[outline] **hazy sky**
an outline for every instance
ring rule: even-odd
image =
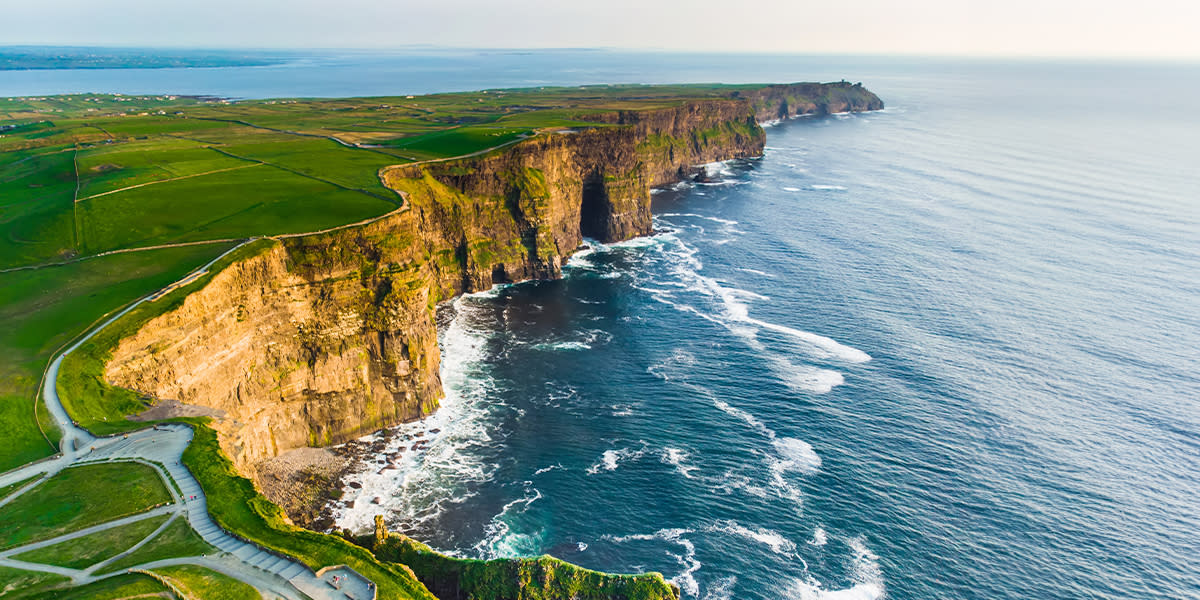
[[[853,0],[849,1],[763,0],[752,2],[730,0],[256,0],[2,0],[0,45],[12,44],[374,48],[421,44],[480,47],[619,47],[693,50],[846,53],[877,53],[1200,58],[1200,2],[1193,0]]]

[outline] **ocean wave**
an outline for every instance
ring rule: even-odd
[[[603,471],[613,471],[617,469],[622,462],[636,461],[646,454],[646,449],[623,448],[606,450],[602,455],[600,461],[588,468],[586,472],[590,475],[594,475]]]
[[[835,185],[817,184],[813,184],[809,186],[810,189],[820,191],[844,191],[848,189],[845,186]]]
[[[733,597],[733,591],[737,582],[737,576],[729,576],[718,579],[707,586],[702,600],[731,600]]]
[[[679,473],[684,477],[690,479],[692,478],[691,472],[699,468],[687,464],[690,453],[681,449],[675,448],[665,448],[661,450],[660,458],[663,463],[674,466]]]
[[[634,413],[632,404],[615,404],[610,407],[613,410],[612,415],[622,417],[632,416]]]
[[[539,555],[542,551],[541,529],[534,533],[515,532],[513,521],[517,514],[522,513],[532,504],[543,497],[542,493],[535,488],[527,489],[524,496],[509,502],[494,516],[485,528],[485,535],[473,548],[476,554],[489,559]]]
[[[682,288],[682,292],[693,292],[716,300],[717,314],[708,313],[677,297],[677,291],[642,285],[637,287],[651,293],[651,298],[685,312],[689,312],[722,326],[744,339],[754,349],[766,353],[767,349],[757,339],[758,330],[764,329],[788,336],[802,343],[797,349],[821,359],[832,359],[852,363],[866,362],[872,358],[867,353],[822,335],[752,317],[748,301],[762,301],[770,299],[759,293],[727,285],[718,279],[701,274],[704,265],[697,257],[698,251],[674,235],[662,234],[662,241],[671,247],[663,249],[666,269],[678,280],[674,282],[655,281],[659,286],[672,284]],[[810,371],[800,379],[789,376],[784,379],[795,387],[811,391],[824,392],[841,383],[841,376],[831,371]]]
[[[720,410],[743,421],[769,439],[774,439],[776,435],[775,431],[766,426],[763,422],[749,412],[737,407],[732,406],[726,401],[718,399],[714,399],[714,405]]]
[[[555,463],[557,464],[549,465],[549,466],[537,469],[534,473],[534,475],[541,475],[548,472],[558,469],[559,470],[563,470],[565,469],[561,464]]]
[[[352,472],[344,477],[343,499],[332,511],[336,528],[357,531],[370,531],[375,515],[382,513],[392,523],[411,530],[434,524],[450,507],[475,495],[474,488],[491,479],[496,467],[478,451],[502,442],[503,432],[492,432],[487,424],[493,421],[492,414],[513,409],[495,399],[495,382],[487,373],[485,346],[491,334],[487,322],[488,312],[479,310],[480,302],[498,294],[499,286],[484,292],[461,296],[453,302],[454,317],[441,334],[441,370],[445,393],[439,410],[427,418],[366,436],[352,443],[365,447]]]
[[[830,338],[794,328],[747,317],[746,321],[766,329],[790,336],[808,344],[817,351],[824,358],[834,358],[853,363],[867,362],[872,358],[866,353],[860,350],[840,343]]]
[[[592,349],[597,345],[607,344],[612,341],[613,335],[606,331],[595,329],[578,331],[572,333],[578,339],[571,339],[537,343],[531,347],[539,350],[554,351],[575,351]]]
[[[807,543],[810,545],[817,547],[821,547],[826,545],[828,541],[828,537],[826,531],[819,524],[815,529],[812,537]]]
[[[772,465],[773,470],[781,473],[794,471],[804,474],[815,474],[821,466],[822,460],[809,443],[796,438],[778,438],[773,441],[773,446],[779,457]]]
[[[680,546],[683,550],[682,554],[669,554],[683,567],[683,571],[669,579],[679,587],[683,593],[694,597],[699,595],[699,585],[694,575],[702,566],[701,562],[696,559],[695,543],[683,536],[696,533],[696,530],[688,528],[665,528],[650,534],[633,534],[621,536],[605,535],[600,538],[615,543],[624,543],[634,541],[664,541]]]
[[[681,475],[686,478],[692,479],[692,472],[699,469],[695,466],[687,463],[691,455],[688,451],[678,448],[667,447],[659,449],[650,449],[644,441],[640,448],[629,447],[616,449],[610,449],[603,452],[598,462],[590,466],[586,471],[588,475],[595,475],[607,471],[615,471],[621,464],[639,461],[648,456],[657,456],[662,464],[672,466]]]
[[[696,218],[710,221],[726,225],[738,225],[739,221],[694,213],[659,213],[657,217],[679,217]]]
[[[744,272],[768,278],[774,279],[776,276],[773,274],[762,271],[757,269],[749,268],[740,268],[737,270]]]
[[[886,593],[883,575],[878,563],[878,557],[866,546],[863,537],[856,537],[846,541],[853,554],[850,560],[850,578],[853,586],[842,589],[825,589],[824,585],[810,574],[806,578],[794,580],[783,595],[788,598],[799,600],[878,600],[884,597]]]
[[[795,543],[789,540],[781,534],[770,529],[762,528],[751,529],[731,520],[722,520],[706,528],[705,531],[720,533],[736,536],[766,545],[775,553],[787,557],[795,557],[797,547]]]
[[[844,384],[844,376],[837,371],[806,365],[798,365],[781,358],[771,358],[770,362],[773,370],[783,383],[793,390],[818,393],[829,393],[833,387]]]

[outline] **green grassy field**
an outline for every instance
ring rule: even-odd
[[[6,598],[13,597],[18,597],[35,590],[57,587],[70,582],[68,578],[55,574],[20,570],[8,567],[0,566],[0,597]]]
[[[177,248],[106,256],[66,265],[40,269],[0,273],[0,322],[5,323],[0,332],[0,413],[0,472],[55,453],[58,432],[42,405],[35,411],[34,399],[42,373],[54,352],[107,313],[181,278],[228,248],[228,244]]]
[[[32,586],[10,596],[0,596],[17,600],[122,600],[136,598],[152,598],[166,593],[165,598],[173,598],[167,587],[148,575],[134,573],[116,576],[80,586],[67,588],[62,583],[46,582]]]
[[[105,530],[50,546],[19,554],[13,557],[20,561],[46,564],[76,569],[83,569],[117,555],[139,542],[154,531],[168,519],[170,515],[161,515],[126,525]]]
[[[40,475],[36,475],[34,476],[19,482],[0,488],[0,500],[28,485],[42,476]]]
[[[255,588],[245,583],[220,573],[202,567],[190,565],[156,568],[154,572],[168,581],[188,597],[206,600],[260,600],[262,597]]]
[[[130,554],[115,561],[99,570],[98,574],[118,572],[142,564],[168,558],[199,556],[216,552],[215,548],[203,541],[197,533],[191,529],[184,517],[178,517],[159,534],[145,545]]]
[[[168,503],[171,498],[157,472],[150,467],[136,463],[106,463],[73,467],[65,470],[0,508],[0,548],[7,548],[51,538],[102,523],[143,512],[157,505]]]

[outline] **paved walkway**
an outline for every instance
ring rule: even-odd
[[[208,567],[249,583],[270,597],[300,600],[307,598],[314,600],[367,600],[368,596],[348,594],[332,586],[299,561],[275,554],[228,534],[213,521],[207,510],[207,499],[197,480],[181,463],[181,455],[193,438],[192,428],[179,424],[162,425],[124,435],[98,438],[75,424],[69,417],[58,396],[55,382],[64,357],[105,327],[150,297],[134,303],[91,331],[53,360],[47,373],[43,389],[45,403],[62,432],[61,455],[0,475],[0,488],[43,474],[42,479],[4,498],[0,506],[33,489],[47,478],[72,465],[119,461],[134,461],[149,465],[158,471],[174,500],[171,505],[55,538],[6,550],[0,553],[0,565],[34,571],[51,572],[69,577],[80,585],[120,573],[97,576],[91,573],[142,546],[165,528],[165,524],[134,547],[100,564],[81,570],[18,561],[10,557],[28,551],[162,514],[175,514],[186,520],[202,538],[221,552],[215,556],[172,559],[137,566],[140,570],[177,564],[193,564]],[[347,592],[374,588],[370,581],[351,571],[347,575],[354,579],[346,584]],[[204,272],[224,254],[188,275]],[[168,481],[168,477],[178,485],[179,491]]]

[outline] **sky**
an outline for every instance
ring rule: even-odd
[[[1193,0],[854,0],[850,2],[795,0],[595,0],[217,0],[189,1],[167,0],[4,0],[0,45],[20,44],[264,48],[386,48],[419,45],[501,48],[592,47],[734,52],[766,52],[1051,57],[1200,58],[1200,2]]]

